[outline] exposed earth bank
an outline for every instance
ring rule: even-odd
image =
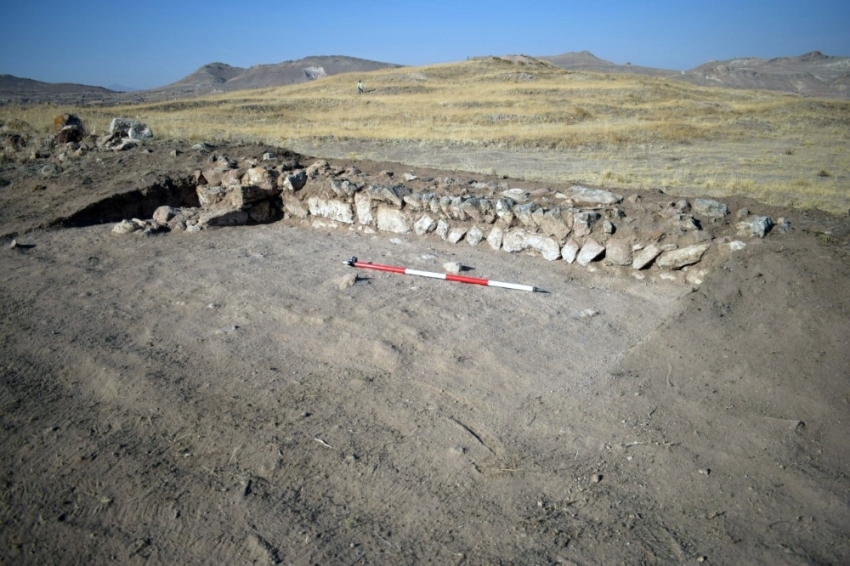
[[[850,562],[849,399],[850,391],[849,219],[811,211],[775,210],[744,199],[725,199],[733,211],[744,207],[791,220],[792,231],[748,239],[746,248],[714,258],[699,286],[683,277],[637,279],[617,268],[592,263],[593,270],[525,253],[510,254],[424,236],[307,228],[298,220],[188,232],[112,234],[114,221],[78,213],[108,199],[144,188],[152,200],[193,187],[191,172],[208,166],[209,154],[180,143],[151,143],[127,152],[94,152],[47,167],[43,160],[3,164],[0,170],[0,258],[0,426],[0,558],[9,563],[499,564],[683,564],[838,564]],[[468,267],[467,275],[535,285],[547,293],[527,293],[362,271],[342,265],[350,257],[437,272],[450,260]],[[331,161],[330,168],[436,177],[461,175],[384,163]],[[260,157],[274,148],[241,146],[214,150],[236,160]],[[531,192],[545,187],[506,180]],[[477,176],[481,183],[506,181]]]

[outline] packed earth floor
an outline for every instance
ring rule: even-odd
[[[0,165],[0,427],[0,563],[491,564],[840,564],[850,562],[850,422],[849,219],[813,211],[773,209],[743,198],[724,199],[730,214],[715,223],[698,217],[709,237],[684,228],[657,239],[681,238],[681,246],[712,244],[698,267],[634,269],[599,257],[586,265],[544,259],[534,246],[512,253],[423,233],[394,233],[286,214],[241,226],[159,229],[150,220],[158,206],[184,207],[213,156],[258,164],[268,152],[307,168],[318,160],[267,147],[239,146],[194,149],[186,142],[157,142],[119,152],[98,150],[55,163],[43,156]],[[534,197],[569,193],[570,188],[382,163],[329,161],[328,176],[356,168],[364,179],[415,177],[410,183],[453,178],[436,189],[457,196],[473,187],[501,194],[503,182]],[[592,232],[605,244],[604,218],[638,239],[689,214],[683,204],[660,193],[623,193],[622,213],[605,210]],[[529,293],[353,269],[342,262],[350,258],[440,272],[446,262],[460,263],[465,275],[533,285],[546,292]],[[739,233],[739,210],[786,223],[761,237]],[[117,234],[114,226],[135,216],[145,228]]]

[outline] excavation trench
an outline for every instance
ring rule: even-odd
[[[125,219],[134,218],[146,219],[151,217],[156,209],[161,206],[184,207],[196,207],[200,205],[196,191],[195,183],[191,175],[164,179],[148,186],[113,195],[89,204],[68,216],[58,218],[49,223],[51,227],[82,227],[107,223],[118,222]]]

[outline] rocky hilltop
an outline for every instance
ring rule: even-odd
[[[699,85],[771,90],[825,98],[850,98],[850,57],[829,56],[817,51],[794,57],[763,59],[755,57],[736,58],[723,61],[711,61],[687,71],[666,70],[629,64],[618,64],[599,58],[587,51],[565,53],[553,56],[538,57],[566,70],[619,74],[627,73],[683,80]]]

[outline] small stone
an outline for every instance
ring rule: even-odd
[[[338,289],[343,290],[352,286],[356,283],[358,277],[356,273],[349,273],[334,280],[334,282],[338,288]]]
[[[599,312],[595,310],[591,309],[585,309],[580,313],[580,317],[583,318],[591,318],[596,316],[599,315]]]
[[[116,234],[128,234],[136,231],[142,228],[136,223],[128,220],[122,220],[113,227],[112,232]]]
[[[592,483],[599,483],[602,481],[603,477],[601,474],[594,474],[591,479]]]
[[[11,249],[17,248],[18,244],[16,239],[13,239],[9,246]]]
[[[277,154],[271,152],[267,152],[263,154],[262,159],[263,161],[267,161],[276,160],[277,158]]]
[[[605,220],[603,223],[603,231],[607,234],[614,234],[615,230],[615,226],[609,220]]]
[[[711,472],[711,470],[707,468],[702,469],[698,470],[699,473],[703,475],[709,476]]]
[[[447,273],[456,274],[460,273],[462,271],[462,267],[460,263],[456,262],[448,262],[443,264],[443,268]]]
[[[404,177],[404,180],[409,182],[412,181],[416,180],[419,178],[417,176],[411,173],[405,173],[403,177]]]

